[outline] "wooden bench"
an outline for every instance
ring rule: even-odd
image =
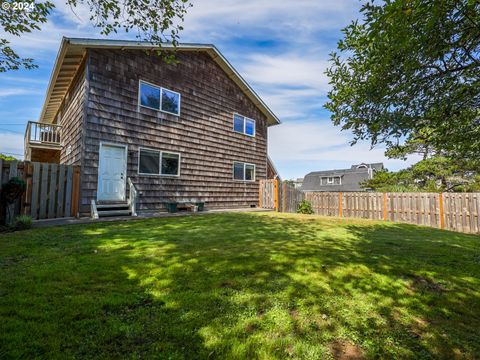
[[[166,203],[166,207],[168,212],[176,212],[180,210],[191,211],[191,212],[202,211],[204,210],[204,202],[198,202],[186,201],[184,202],[172,202]]]
[[[198,207],[196,204],[192,203],[184,202],[186,203],[177,203],[177,210],[184,210],[194,212],[198,211]]]

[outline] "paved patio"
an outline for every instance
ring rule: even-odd
[[[258,208],[238,208],[236,209],[219,209],[207,210],[199,212],[191,212],[183,211],[175,213],[161,212],[149,212],[151,211],[138,212],[137,216],[122,216],[104,217],[94,220],[89,217],[73,218],[63,218],[51,219],[37,220],[33,222],[33,227],[59,226],[73,224],[80,224],[100,222],[123,221],[129,221],[150,218],[178,217],[189,216],[198,216],[215,213],[247,212],[269,212],[274,210]]]

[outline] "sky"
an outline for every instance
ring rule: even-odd
[[[193,0],[193,6],[186,15],[180,42],[214,43],[265,102],[281,120],[283,124],[269,128],[269,154],[283,179],[299,178],[311,171],[346,168],[361,162],[383,162],[390,171],[404,168],[420,159],[412,157],[406,161],[386,159],[382,145],[371,149],[370,144],[366,142],[350,146],[352,134],[332,125],[329,113],[323,106],[327,100],[329,84],[324,72],[328,65],[329,54],[336,49],[336,45],[341,36],[341,29],[360,16],[359,11],[362,2],[355,0],[305,0],[287,1],[265,0]],[[105,38],[90,24],[87,8],[76,8],[75,13],[61,1],[53,1],[57,8],[40,30],[19,38],[0,34],[10,40],[13,48],[23,57],[33,57],[38,65],[39,69],[0,73],[0,152],[22,158],[25,126],[28,120],[36,121],[39,117],[49,79],[62,36]],[[134,39],[133,35],[118,33],[116,39]]]

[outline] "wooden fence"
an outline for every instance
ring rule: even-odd
[[[279,184],[274,180],[260,181],[260,194],[267,187],[269,193],[273,191],[278,194],[263,199],[262,207],[284,212],[296,212],[299,203],[304,199],[308,200],[316,214],[326,216],[332,216],[350,218],[359,218],[408,223],[433,227],[455,231],[475,234],[480,233],[480,193],[384,193],[362,192],[310,192],[304,193],[285,184]]]
[[[11,177],[18,177],[24,180],[27,186],[26,191],[22,197],[22,199],[12,206],[10,213],[15,216],[20,214],[29,215],[35,220],[40,219],[48,219],[77,216],[79,202],[80,170],[78,166],[31,162],[3,161],[0,158],[0,189]]]

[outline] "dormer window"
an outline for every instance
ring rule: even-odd
[[[250,136],[254,137],[255,135],[255,120],[248,118],[238,114],[234,114],[233,119],[233,129],[235,132],[244,134]]]
[[[341,185],[342,183],[341,176],[333,176],[331,177],[322,177],[321,180],[321,185]]]

